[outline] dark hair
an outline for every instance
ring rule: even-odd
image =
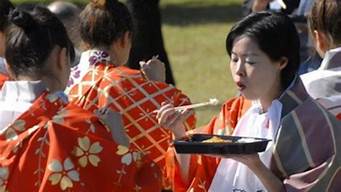
[[[74,60],[74,48],[66,32],[65,28],[55,15],[45,8],[37,6],[32,12],[28,12],[22,11],[16,8],[9,14],[9,20],[12,24],[6,33],[6,44],[5,57],[15,75],[24,74],[39,74],[44,67],[46,60],[56,45],[67,49],[70,59]]]
[[[12,3],[10,1],[6,0],[1,0],[0,3],[0,32],[4,32],[6,28],[8,25],[8,15],[11,9],[14,9],[14,7]]]
[[[249,37],[255,40],[262,51],[273,61],[279,61],[282,57],[286,57],[288,59],[288,63],[286,67],[281,71],[281,83],[282,89],[287,88],[296,76],[299,66],[300,61],[299,48],[300,47],[299,38],[295,26],[288,16],[280,13],[262,12],[258,13],[254,13],[244,18],[233,26],[227,37],[226,42],[226,48],[229,55],[231,56],[231,52],[233,47],[234,40],[239,37],[244,35]]]
[[[109,47],[113,42],[122,37],[125,32],[133,30],[132,18],[126,6],[122,3],[115,0],[92,0],[85,8],[80,15],[81,23],[80,32],[82,38],[84,42],[92,47],[96,47],[100,46]]]
[[[308,22],[310,31],[312,32],[315,30],[321,31],[325,33],[330,35],[337,45],[341,43],[341,1],[333,0],[320,0],[314,2],[311,12],[308,17]]]

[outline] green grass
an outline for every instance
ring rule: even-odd
[[[191,98],[192,102],[198,102],[207,101],[209,98],[216,97],[222,102],[236,94],[231,78],[228,64],[229,60],[225,50],[225,38],[231,26],[240,16],[240,2],[236,0],[225,1],[217,0],[161,0],[162,15],[163,23],[163,33],[166,49],[168,53],[178,88],[184,91]],[[220,106],[216,107],[210,107],[205,109],[197,110],[198,126],[205,124],[211,119],[211,117],[219,112]]]
[[[232,25],[241,15],[240,0],[161,0],[160,2],[163,24],[162,30],[166,48],[177,84],[177,87],[182,90],[191,98],[192,102],[200,102],[207,101],[209,98],[216,97],[222,102],[234,95],[236,92],[232,82],[228,66],[229,59],[225,50],[225,41],[226,35]],[[220,106],[197,110],[198,122],[199,126],[208,122],[213,115],[218,113]],[[89,2],[89,0],[71,0],[80,5]],[[52,0],[34,0],[32,1],[47,4]],[[28,2],[27,0],[14,0],[15,3]]]

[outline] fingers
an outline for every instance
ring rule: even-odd
[[[176,125],[179,120],[180,122],[182,114],[178,112],[176,112],[172,114],[165,123],[162,124],[163,126],[169,128],[167,127],[171,128],[175,126],[173,125]]]
[[[157,58],[160,56],[156,55],[154,56],[149,60],[147,62],[145,61],[139,61],[140,68],[142,69],[146,69],[150,68],[150,65],[156,63],[158,63],[164,65],[164,63],[160,60]]]
[[[169,116],[169,120],[167,120],[166,124],[163,125],[166,127],[173,127],[180,123],[182,123],[192,114],[192,110],[188,109],[184,109],[186,110],[175,111],[173,115],[170,118]]]
[[[183,118],[180,117],[184,114],[183,113],[175,110],[173,105],[168,103],[168,104],[163,103],[157,113],[156,117],[157,119],[159,124],[164,127],[172,129],[173,127],[173,123],[175,126],[177,122]]]
[[[151,59],[146,62],[145,61],[141,61],[139,62],[141,71],[143,76],[147,79],[149,80],[156,81],[164,82],[166,77],[165,71],[166,72],[165,64],[159,60],[157,56],[153,56]]]
[[[145,69],[147,66],[148,68],[148,66],[145,61],[139,61],[139,64],[141,69]]]
[[[157,115],[158,123],[162,125],[165,125],[169,120],[169,118],[171,118],[175,115],[176,111],[174,109],[173,105],[169,104],[166,105],[161,107]]]
[[[181,114],[182,118],[185,120],[188,118],[192,115],[193,115],[194,111],[191,109],[186,109],[182,111]]]
[[[159,119],[160,119],[162,115],[165,111],[166,110],[174,107],[172,104],[163,102],[162,104],[161,102],[161,106],[159,110],[157,110],[156,118]]]

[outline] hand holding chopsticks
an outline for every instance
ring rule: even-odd
[[[188,109],[190,109],[207,106],[212,105],[216,105],[219,103],[217,99],[213,98],[214,99],[211,99],[207,102],[199,103],[188,105],[175,107],[171,104],[165,104],[160,107],[161,108],[152,112],[156,113],[156,117],[158,121],[158,122],[162,127],[167,128],[173,132],[175,138],[179,138],[185,136],[186,134],[186,130],[184,126],[184,123],[188,117],[192,114],[192,111]]]
[[[140,70],[142,74],[144,77],[145,78],[149,80],[156,81],[165,82],[166,78],[165,64],[161,61],[158,59],[158,55],[154,56],[151,59],[146,62],[145,61],[141,61],[139,62],[140,66]]]

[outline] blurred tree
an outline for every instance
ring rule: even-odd
[[[133,41],[133,45],[128,63],[128,66],[135,69],[139,69],[139,61],[143,60],[146,61],[156,55],[159,55],[160,60],[165,63],[166,71],[166,82],[175,85],[175,81],[173,77],[171,68],[164,45],[163,40],[161,28],[161,17],[159,5],[159,0],[127,0],[127,5],[130,10],[132,14],[135,26],[135,32]]]

